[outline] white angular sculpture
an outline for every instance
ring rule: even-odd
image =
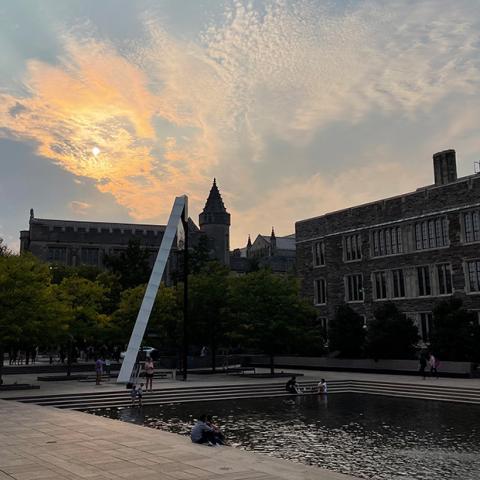
[[[177,231],[178,226],[182,219],[182,213],[185,220],[188,220],[188,197],[184,195],[176,198],[169,219],[146,290],[132,333],[124,359],[117,379],[117,383],[126,383],[130,382],[140,348],[149,319],[155,300],[172,247]]]

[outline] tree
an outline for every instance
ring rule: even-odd
[[[71,364],[75,357],[74,353],[77,348],[79,349],[91,346],[102,347],[104,339],[103,331],[108,323],[106,315],[102,312],[106,297],[106,289],[97,282],[93,281],[77,276],[65,277],[59,285],[55,289],[57,297],[68,310],[68,328],[62,339],[63,348],[67,351],[67,373],[69,376]]]
[[[66,310],[56,297],[50,282],[50,273],[47,265],[41,262],[30,254],[0,256],[0,359],[0,369],[3,364],[3,354],[6,348],[31,350],[37,346],[45,346],[52,342],[56,342],[66,329]]]
[[[208,239],[206,235],[201,235],[196,246],[192,248],[189,252],[189,272],[192,274],[197,274],[201,272],[211,260],[208,245]]]
[[[4,256],[11,255],[12,253],[4,242],[2,238],[0,238],[0,256]]]
[[[342,304],[337,309],[334,318],[330,321],[328,334],[329,344],[329,349],[331,352],[338,351],[339,357],[354,358],[360,358],[363,354],[365,339],[364,319],[348,305]]]
[[[212,370],[215,371],[216,363],[216,354],[218,346],[225,342],[225,336],[228,323],[228,279],[229,271],[225,266],[213,261],[206,264],[194,275],[190,275],[189,282],[189,305],[190,335],[198,344],[205,345],[209,345],[211,353],[211,362]]]
[[[123,289],[133,288],[147,283],[149,279],[152,270],[149,264],[150,252],[144,248],[142,248],[140,242],[136,240],[130,240],[126,249],[117,255],[106,255],[104,258],[104,264],[110,271],[118,276]]]
[[[473,361],[478,359],[478,342],[480,339],[478,335],[478,323],[476,326],[476,314],[463,308],[461,299],[453,296],[452,298],[441,302],[433,309],[433,330],[431,336],[431,348],[435,355],[444,360],[469,360]]]
[[[268,354],[270,358],[270,371],[274,375],[274,356],[279,353],[294,353],[304,332],[305,328],[315,315],[313,309],[299,295],[299,290],[297,280],[291,277],[277,276],[266,270],[260,270],[240,277],[232,277],[230,283],[230,303],[233,325],[232,335],[245,346],[259,350]]]
[[[145,337],[152,346],[160,349],[169,351],[174,350],[176,351],[180,344],[180,323],[182,316],[181,309],[179,306],[176,289],[161,284],[158,292],[155,301],[149,321]],[[110,325],[112,338],[117,342],[121,344],[126,344],[129,339],[140,308],[146,287],[145,285],[141,285],[134,288],[123,291],[121,295],[121,299],[117,310],[112,314],[112,320]]]
[[[418,330],[413,321],[398,310],[397,306],[394,303],[388,302],[378,308],[374,313],[374,318],[368,325],[366,349],[368,355],[375,359],[406,359],[414,357],[416,345],[419,339]]]

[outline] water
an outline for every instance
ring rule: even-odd
[[[480,480],[480,406],[473,405],[350,394],[332,394],[328,398],[313,396],[279,399],[261,399],[124,408],[98,409],[91,413],[181,434],[188,435],[195,417],[204,412],[212,414],[233,447],[254,451],[369,479],[408,480]]]

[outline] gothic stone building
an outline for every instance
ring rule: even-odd
[[[296,222],[297,258],[297,269],[302,281],[303,291],[317,308],[319,317],[326,328],[338,305],[345,302],[362,315],[367,323],[378,305],[387,300],[395,302],[400,310],[415,321],[424,342],[428,342],[432,323],[432,311],[436,303],[455,294],[461,298],[466,308],[480,312],[480,173],[457,179],[455,150],[448,150],[433,155],[435,184],[419,188],[414,192]]]
[[[20,252],[29,251],[38,258],[51,263],[59,263],[72,266],[85,265],[103,268],[103,258],[106,254],[115,255],[126,249],[130,240],[138,240],[143,248],[147,249],[151,253],[149,262],[153,265],[166,228],[166,225],[156,225],[98,222],[46,219],[36,218],[32,209],[30,213],[29,230],[20,231]],[[226,210],[219,191],[215,179],[203,211],[200,215],[200,228],[189,218],[189,241],[191,246],[196,246],[200,235],[206,235],[211,257],[227,265],[229,260],[229,237],[230,215]],[[169,279],[175,263],[171,256],[167,264],[165,279]]]
[[[232,270],[238,273],[245,273],[255,265],[261,268],[269,268],[273,273],[284,274],[292,274],[295,272],[296,258],[295,234],[277,237],[273,228],[270,236],[258,234],[253,244],[249,235],[247,245],[241,249],[237,249],[232,253],[230,261]]]

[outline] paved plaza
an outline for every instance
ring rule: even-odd
[[[154,479],[184,479],[261,480],[288,479],[346,480],[355,478],[336,473],[228,447],[215,448],[192,444],[187,437],[79,412],[22,404],[0,400],[0,479],[34,480],[81,479],[98,480],[126,478],[147,480]]]
[[[198,479],[257,480],[290,479],[346,480],[355,478],[336,473],[230,447],[214,448],[192,444],[188,437],[84,413],[10,401],[6,401],[9,397],[125,391],[124,387],[116,384],[113,379],[98,386],[91,382],[68,381],[50,382],[37,382],[35,374],[4,376],[5,383],[32,383],[42,385],[38,390],[0,392],[0,432],[0,479],[34,480],[39,479],[112,479],[116,478],[149,479]],[[446,378],[422,380],[418,377],[396,375],[354,374],[350,372],[295,371],[304,374],[300,381],[317,380],[322,377],[332,380],[351,379],[409,383],[413,386],[426,384],[444,386],[450,391],[456,388],[480,388],[480,379],[456,379]],[[192,375],[186,381],[159,380],[154,383],[154,388],[171,388],[185,386],[231,385],[250,382],[257,384],[272,380],[258,379],[220,374],[214,375]],[[284,384],[285,378],[275,380]]]

